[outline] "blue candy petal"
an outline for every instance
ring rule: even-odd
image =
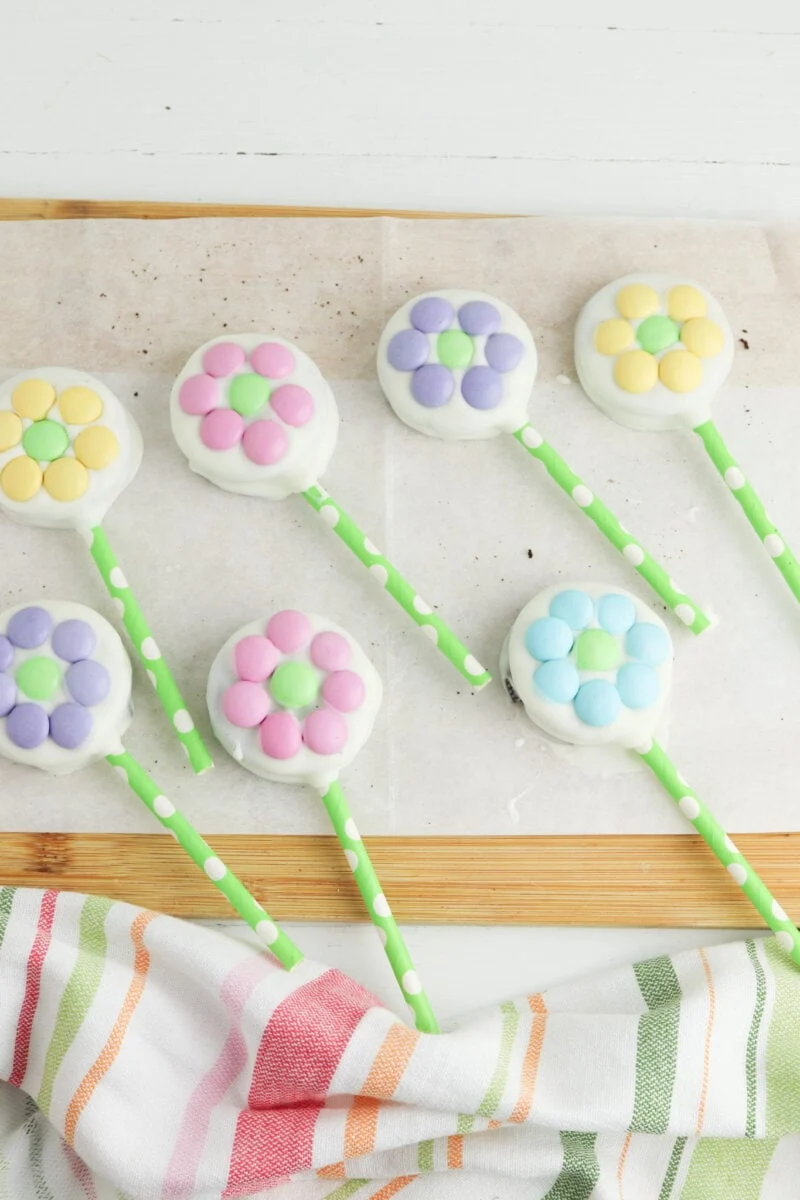
[[[610,633],[616,635],[627,633],[634,624],[636,617],[636,609],[634,603],[629,597],[618,594],[609,594],[602,597],[598,603],[598,620],[601,628]]]
[[[628,632],[626,640],[626,651],[630,657],[638,659],[649,666],[655,667],[659,665],[669,657],[671,652],[671,643],[668,635],[660,626],[650,623],[636,623]]]
[[[574,700],[574,708],[577,715],[584,724],[595,727],[606,727],[612,724],[619,716],[622,706],[619,693],[613,684],[603,679],[592,679],[581,686]]]
[[[576,589],[570,589],[557,594],[550,603],[549,612],[552,617],[561,619],[574,631],[583,630],[589,623],[593,614],[593,601],[586,593]]]
[[[551,617],[546,617],[533,622],[528,628],[525,634],[525,646],[532,657],[542,662],[566,657],[572,648],[573,638],[569,625],[562,620]]]
[[[658,700],[660,688],[657,674],[651,667],[640,662],[626,664],[618,671],[616,683],[623,704],[629,709],[641,709],[649,707]]]
[[[570,660],[563,659],[544,662],[534,671],[534,684],[546,699],[559,704],[568,703],[574,699],[580,687],[580,676],[578,670]]]

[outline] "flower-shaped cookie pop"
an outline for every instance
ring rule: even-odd
[[[671,579],[666,570],[622,526],[614,515],[529,422],[527,408],[537,369],[537,355],[531,332],[519,315],[504,302],[482,293],[463,290],[439,290],[410,299],[391,317],[380,338],[377,355],[377,373],[386,398],[402,421],[417,431],[445,439],[478,439],[510,432],[532,457],[542,463],[550,476],[676,614],[680,620],[698,634],[710,624],[707,616]]]
[[[131,720],[131,665],[118,634],[107,621],[91,609],[75,603],[47,601],[13,608],[0,615],[0,755],[23,765],[37,767],[53,775],[69,774],[103,758],[119,771],[134,792],[230,902],[232,906],[288,969],[302,960],[299,951],[160,789],[136,760],[124,748],[123,739]]]
[[[299,493],[454,666],[473,687],[480,690],[492,677],[446,624],[318,482],[335,449],[339,418],[332,390],[313,361],[294,344],[278,337],[259,334],[238,334],[215,339],[195,350],[175,382],[171,398],[171,420],[174,437],[195,472],[228,491],[278,500]]]
[[[54,366],[20,374],[0,385],[0,508],[18,523],[61,529],[71,528],[82,534],[133,643],[196,773],[212,766],[210,756],[188,712],[180,692],[110,546],[102,522],[109,508],[137,473],[142,457],[141,435],[133,419],[110,389],[87,373]]]
[[[580,381],[588,397],[611,418],[634,429],[652,430],[691,429],[699,436],[711,460],[740,505],[755,532],[796,598],[800,601],[800,566],[771,520],[753,488],[731,454],[711,415],[711,404],[727,378],[733,362],[734,341],[728,321],[718,302],[705,288],[682,277],[636,273],[608,284],[591,298],[580,313],[575,332],[575,362]]]
[[[674,648],[663,621],[635,596],[607,584],[556,585],[541,592],[525,606],[515,621],[504,646],[501,666],[509,695],[523,704],[530,720],[550,737],[577,745],[616,744],[639,755],[773,931],[782,947],[800,964],[800,933],[704,803],[688,785],[654,735],[669,702]]]
[[[243,766],[263,779],[309,785],[319,792],[371,919],[381,935],[389,962],[420,1029],[436,1032],[435,1018],[340,786],[337,776],[353,759],[371,733],[383,697],[380,677],[360,646],[344,629],[321,617],[293,610],[284,610],[240,629],[222,646],[211,667],[206,698],[214,731],[227,752]]]

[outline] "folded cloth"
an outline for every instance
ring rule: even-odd
[[[439,1035],[418,1034],[340,971],[305,961],[289,975],[264,952],[217,932],[99,897],[7,888],[0,890],[0,1080],[0,1200],[195,1200],[268,1195],[270,1200],[404,1199],[524,1200],[797,1200],[800,1175],[800,975],[773,939],[749,940],[653,960],[501,1004]]]

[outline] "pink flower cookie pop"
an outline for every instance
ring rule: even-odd
[[[74,529],[83,536],[134,645],[192,765],[198,774],[212,766],[210,756],[191,718],[176,683],[156,643],[108,541],[102,523],[109,508],[136,475],[142,459],[142,438],[132,417],[109,388],[87,373],[60,367],[46,367],[17,375],[0,385],[0,510],[21,524],[60,529]]]
[[[104,618],[82,605],[57,600],[15,607],[0,615],[0,756],[57,775],[69,774],[103,758],[116,768],[134,792],[287,968],[302,960],[299,951],[154,782],[140,764],[125,750],[123,740],[132,718],[131,665],[118,634]]]
[[[278,500],[300,493],[324,521],[474,688],[482,688],[491,676],[440,617],[318,482],[335,450],[339,418],[332,390],[313,361],[301,349],[281,338],[259,334],[240,334],[212,340],[194,352],[176,381],[171,395],[171,422],[176,441],[195,472],[228,491]]]
[[[371,918],[381,936],[390,965],[420,1029],[436,1032],[436,1021],[337,779],[340,771],[350,763],[370,735],[383,697],[380,677],[355,639],[340,627],[320,617],[288,609],[240,629],[221,648],[210,669],[207,697],[212,726],[222,745],[237,762],[262,779],[306,785],[318,790]]]
[[[399,419],[423,434],[448,440],[480,439],[510,433],[532,458],[542,464],[552,479],[688,627],[698,634],[710,624],[707,617],[672,580],[667,572],[629,532],[529,421],[527,410],[537,370],[537,353],[531,332],[520,316],[503,301],[480,292],[458,289],[442,289],[409,299],[389,320],[381,336],[377,353],[377,374],[386,397]]]

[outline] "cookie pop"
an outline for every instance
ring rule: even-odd
[[[462,642],[318,482],[335,450],[339,418],[333,391],[313,361],[290,341],[261,334],[239,334],[211,340],[195,351],[176,380],[171,397],[172,431],[191,468],[217,486],[232,492],[274,500],[300,494],[454,666],[475,690],[484,687],[492,678]]]
[[[207,750],[108,541],[102,523],[109,508],[136,475],[142,459],[142,438],[132,417],[109,388],[85,372],[51,366],[16,375],[0,386],[0,509],[20,524],[79,531],[84,537],[108,591],[119,610],[126,629],[195,772],[200,773],[213,765]]]
[[[765,508],[729,450],[711,415],[711,404],[729,374],[734,356],[734,339],[726,316],[715,298],[700,285],[681,278],[657,274],[631,274],[608,285],[595,294],[582,309],[575,329],[575,362],[580,381],[588,397],[612,419],[631,428],[645,430],[693,429],[796,599],[800,600],[800,566],[766,512]]]
[[[479,439],[510,432],[551,477],[685,624],[698,634],[711,624],[704,612],[672,581],[668,573],[622,525],[613,514],[528,421],[527,408],[537,369],[537,355],[531,332],[517,313],[502,301],[479,292],[464,290],[439,290],[410,299],[392,316],[381,335],[377,355],[377,371],[381,386],[392,408],[403,422],[421,433],[445,439]]]
[[[235,876],[126,749],[122,742],[131,720],[131,665],[118,634],[104,618],[85,606],[73,603],[49,601],[10,609],[0,616],[0,755],[21,764],[39,768],[55,776],[72,773],[103,757],[116,768],[139,798],[169,832],[285,967],[292,968],[303,956]]]
[[[593,584],[557,585],[541,592],[521,610],[504,645],[502,668],[507,689],[514,700],[522,703],[530,720],[552,738],[577,745],[594,746],[614,743],[639,755],[773,931],[782,947],[800,964],[800,933],[699,796],[686,783],[667,753],[654,736],[669,701],[672,672],[673,647],[665,624],[638,598],[611,585]]]
[[[382,939],[391,968],[421,1030],[437,1032],[437,1023],[338,781],[339,772],[349,764],[370,735],[383,697],[380,677],[357,642],[344,629],[321,617],[288,609],[239,629],[221,648],[210,669],[207,697],[212,726],[221,744],[238,763],[262,779],[306,785],[318,790],[369,914]]]

